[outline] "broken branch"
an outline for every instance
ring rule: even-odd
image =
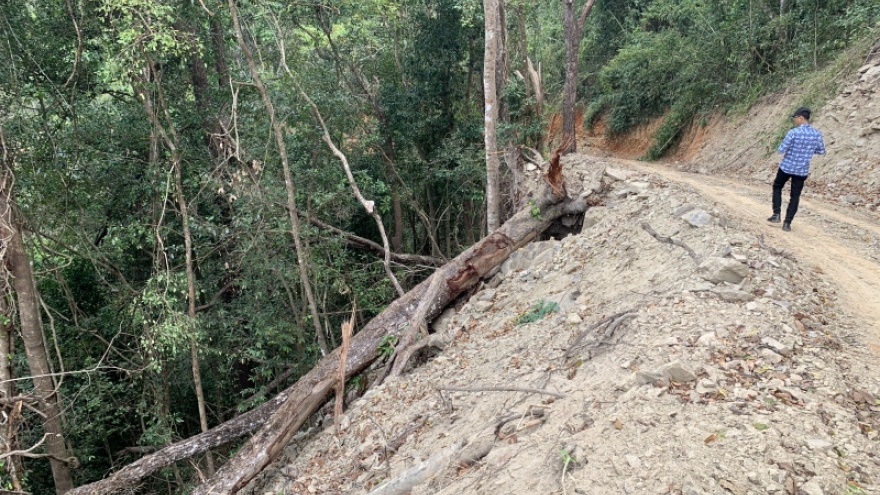
[[[679,240],[669,237],[662,236],[652,229],[648,223],[642,223],[641,226],[646,232],[657,240],[663,243],[666,243],[680,247],[686,250],[695,262],[699,265],[701,262],[700,258],[694,250]]]
[[[445,467],[448,465],[451,458],[461,450],[466,444],[466,440],[461,440],[455,444],[444,449],[425,461],[403,472],[400,476],[381,485],[369,493],[369,495],[402,495],[408,493],[415,487],[422,483],[431,479]]]

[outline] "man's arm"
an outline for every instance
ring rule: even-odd
[[[783,153],[787,152],[791,145],[793,140],[792,131],[789,131],[786,135],[783,141],[777,149],[778,153]]]
[[[826,152],[826,148],[825,148],[823,136],[822,137],[821,132],[819,135],[818,144],[815,150],[814,149],[814,154],[824,155]]]

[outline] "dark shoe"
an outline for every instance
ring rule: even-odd
[[[780,215],[778,214],[774,214],[766,220],[769,222],[774,223],[779,223],[781,220]]]
[[[791,226],[790,222],[784,222],[782,228],[782,230],[787,232],[790,231],[791,231]]]

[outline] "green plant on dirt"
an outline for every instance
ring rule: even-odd
[[[522,325],[534,322],[539,320],[551,313],[561,311],[557,303],[550,301],[540,300],[532,306],[529,311],[518,316],[515,321],[516,326]]]
[[[385,335],[381,338],[377,347],[377,351],[380,357],[387,357],[391,356],[394,352],[398,339],[398,337],[393,335]]]

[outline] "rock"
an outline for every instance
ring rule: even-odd
[[[635,181],[627,184],[628,191],[632,194],[638,194],[642,193],[646,191],[650,188],[650,183],[646,182],[639,181]]]
[[[748,266],[730,258],[709,257],[700,264],[699,269],[699,274],[705,280],[715,283],[726,282],[734,284],[739,284],[748,275],[749,271]]]
[[[717,337],[713,331],[712,333],[708,333],[703,335],[697,340],[696,345],[704,347],[714,347],[719,345],[720,343]]]
[[[628,464],[631,468],[636,469],[640,468],[642,464],[640,458],[634,455],[626,455],[625,458]]]
[[[623,181],[627,180],[630,176],[631,172],[613,168],[607,167],[605,169],[605,176],[615,181]]]
[[[639,370],[633,374],[633,381],[638,385],[642,385],[649,384],[653,385],[663,378],[663,373],[656,371]]]
[[[766,348],[761,350],[761,355],[763,359],[767,362],[771,364],[776,364],[780,363],[783,359],[783,357],[771,350]]]
[[[761,342],[771,348],[775,352],[784,356],[791,356],[791,348],[774,339],[770,337],[764,337]]]
[[[738,302],[750,302],[756,298],[753,294],[736,289],[718,288],[720,289],[712,290],[713,293],[719,296],[719,298],[727,302],[737,303]]]
[[[685,214],[698,208],[692,204],[685,204],[678,207],[673,210],[673,216],[680,217]]]
[[[669,378],[671,380],[682,383],[695,381],[697,377],[691,366],[679,360],[678,360],[664,366],[662,371],[664,376]]]
[[[582,318],[576,313],[570,313],[564,322],[568,325],[576,325],[581,323],[582,322]]]
[[[589,208],[584,214],[583,229],[588,229],[594,226],[603,220],[607,215],[607,208],[605,207],[598,206]]]
[[[800,489],[805,495],[825,495],[824,491],[817,481],[811,480],[801,486]]]
[[[472,304],[475,312],[486,312],[494,306],[494,303],[490,301],[477,301]]]
[[[832,448],[833,444],[823,439],[814,438],[810,438],[805,440],[805,444],[812,450],[828,450]]]
[[[702,210],[694,210],[684,215],[682,218],[692,226],[695,227],[703,227],[707,225],[711,222],[713,217],[708,213]]]
[[[698,383],[695,389],[698,394],[705,394],[715,392],[718,390],[718,385],[713,381],[709,379],[701,379]]]
[[[447,309],[438,317],[431,323],[431,327],[435,333],[444,333],[456,314],[456,309],[452,306]]]
[[[714,287],[714,285],[710,283],[701,283],[694,286],[689,289],[688,290],[692,292],[704,292],[711,291]]]

